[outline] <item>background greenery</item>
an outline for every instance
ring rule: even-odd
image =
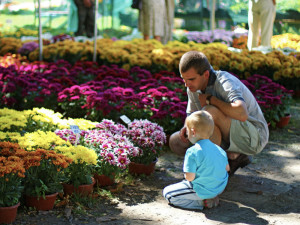
[[[101,35],[112,29],[119,30],[126,29],[121,25],[129,26],[126,30],[137,27],[137,23],[138,11],[130,8],[131,0],[107,0],[105,1],[99,0],[99,17],[97,24]],[[37,29],[38,19],[37,14],[35,17],[34,4],[38,0],[2,0],[0,11],[0,31],[13,31],[17,28],[24,27],[33,29]],[[207,26],[203,26],[198,24],[202,20],[208,22],[210,17],[206,14],[210,12],[206,8],[206,0],[177,0],[175,17],[184,22],[175,23],[175,27],[191,30],[200,30],[207,29]],[[300,27],[300,1],[295,1],[277,0],[277,20],[274,29],[274,34],[289,33],[299,33]],[[234,21],[229,21],[231,24],[225,28],[229,29],[233,25],[238,25],[247,28],[247,19],[248,1],[240,0],[216,0],[219,10],[216,16],[223,17],[222,13],[229,13]],[[42,22],[43,26],[54,35],[64,33],[68,33],[66,29],[67,19],[67,14],[60,16],[42,16]],[[67,12],[67,0],[42,0],[42,12],[46,12],[50,10],[55,11],[63,11]],[[205,10],[202,17],[199,13],[201,9],[201,1]],[[14,4],[16,10],[8,10],[8,6]],[[288,17],[289,21],[283,21],[284,17]],[[25,7],[20,8],[22,4]]]

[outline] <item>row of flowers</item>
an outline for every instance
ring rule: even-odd
[[[126,115],[131,119],[148,119],[153,121],[164,127],[166,133],[170,134],[178,130],[182,127],[186,115],[185,111],[187,103],[186,91],[182,79],[172,73],[165,71],[158,73],[152,74],[147,70],[136,67],[132,68],[129,72],[117,66],[98,66],[97,63],[89,62],[78,62],[73,66],[65,61],[58,61],[55,63],[45,63],[41,64],[37,63],[22,64],[15,59],[7,63],[6,67],[0,67],[0,103],[1,107],[8,107],[20,110],[36,107],[44,107],[61,112],[65,117],[79,118],[83,118],[95,121],[99,121],[105,118],[117,121],[121,115]],[[291,92],[281,85],[264,76],[258,75],[254,75],[245,80],[246,84],[260,103],[268,122],[276,121],[281,117],[282,107],[288,107],[290,102],[285,100],[290,98]],[[272,101],[264,101],[265,98],[273,99]],[[274,99],[278,99],[276,103]],[[277,110],[275,106],[279,107]]]
[[[232,47],[242,49],[247,49],[247,38],[248,32],[247,30],[239,29],[233,30],[215,29],[213,33],[211,30],[201,31],[173,30],[173,35],[174,39],[184,43],[191,41],[198,43],[203,43],[220,42],[225,44],[229,47]],[[300,39],[300,35],[288,33],[272,36],[271,43],[272,48],[289,48],[297,50],[295,51],[300,51],[300,45],[299,43]],[[0,32],[0,38],[7,37],[19,38],[24,37],[29,37],[25,39],[26,41],[30,37],[38,37],[38,31],[24,28],[19,28],[13,32]],[[53,43],[59,40],[61,41],[67,39],[74,39],[73,37],[67,34],[63,34],[61,35],[56,35],[44,40],[45,44]],[[44,33],[48,31],[46,30]]]
[[[186,51],[193,50],[203,51],[206,55],[214,68],[229,71],[238,75],[241,77],[246,78],[255,73],[267,76],[281,83],[281,80],[287,79],[292,81],[284,84],[291,89],[295,89],[299,87],[300,68],[300,64],[299,60],[300,52],[294,52],[287,55],[280,51],[276,50],[267,54],[257,51],[253,51],[243,50],[241,53],[229,51],[227,45],[219,43],[211,43],[205,44],[192,42],[184,43],[177,41],[172,41],[165,45],[163,45],[155,40],[150,40],[146,41],[139,39],[135,39],[131,41],[104,39],[97,39],[97,63],[107,65],[116,64],[127,70],[137,66],[147,69],[154,72],[165,70],[178,73],[178,66],[180,58]],[[52,62],[62,59],[66,60],[73,64],[79,60],[92,60],[93,54],[93,42],[88,41],[84,43],[74,41],[70,39],[43,46],[43,58],[45,61]],[[22,47],[21,40],[10,38],[2,38],[0,41],[0,54],[11,53],[17,53]],[[36,61],[39,57],[39,49],[34,47],[36,44],[26,43],[22,51],[26,55],[30,61]],[[32,50],[29,54],[28,48]]]
[[[181,127],[185,118],[186,98],[186,94],[182,79],[178,77],[173,73],[163,71],[153,75],[149,71],[136,67],[132,68],[129,72],[116,66],[99,66],[95,63],[91,62],[78,62],[73,66],[65,61],[58,61],[55,63],[33,63],[22,65],[13,61],[14,64],[7,67],[0,67],[0,106],[13,108],[18,110],[31,109],[34,107],[44,107],[62,112],[66,116],[76,118],[83,118],[98,121],[104,118],[111,119],[115,121],[123,114],[127,115],[131,119],[138,119],[147,118],[156,122],[165,128],[167,133],[171,133]]]
[[[286,34],[276,35],[272,36],[271,41],[271,47],[275,49],[279,48],[280,49],[295,51],[299,52],[300,50],[300,35],[288,33],[284,33]],[[243,35],[233,39],[232,43],[232,47],[242,49],[247,49],[247,46],[248,36]]]
[[[270,78],[261,75],[255,74],[247,79],[242,81],[249,89],[253,94],[258,102],[266,120],[270,125],[271,127],[275,127],[277,122],[283,117],[287,114],[290,114],[290,108],[293,91],[287,89],[283,86],[279,84],[274,82]]]
[[[173,31],[173,35],[175,40],[178,40],[185,43],[191,41],[198,43],[207,43],[218,42],[226,44],[229,47],[234,47],[233,44],[234,40],[243,37],[247,36],[248,32],[247,30],[242,30],[240,29],[232,30],[216,29],[212,32],[211,30],[199,31],[176,30]]]
[[[147,120],[134,120],[126,127],[111,120],[104,120],[100,123],[84,120],[63,119],[62,115],[51,110],[40,108],[36,108],[32,110],[20,111],[5,108],[0,110],[0,119],[8,122],[0,125],[0,182],[1,186],[0,191],[0,207],[15,205],[19,200],[22,193],[28,196],[43,196],[62,191],[62,183],[70,183],[76,186],[92,183],[91,175],[96,174],[110,175],[113,173],[125,172],[130,162],[135,162],[148,164],[160,155],[162,148],[166,141],[166,136],[162,127]],[[77,136],[73,129],[65,128],[70,125],[76,125],[81,129]]]

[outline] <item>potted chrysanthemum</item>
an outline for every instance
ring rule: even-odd
[[[131,162],[129,165],[129,172],[136,174],[143,174],[149,175],[154,172],[155,165],[158,158],[166,141],[166,135],[162,127],[155,123],[148,121],[150,120],[144,119],[145,120],[139,119],[141,120],[135,120],[128,125],[128,132],[127,134],[129,138],[139,149],[139,153],[130,157]],[[145,172],[139,171],[135,171],[136,166],[145,168],[150,167]]]
[[[63,181],[64,193],[70,196],[74,192],[81,195],[88,195],[92,193],[95,182],[92,175],[92,171],[93,167],[97,164],[97,155],[95,151],[84,146],[78,145],[74,146],[55,146],[55,151],[59,152],[73,160],[71,164],[68,167],[64,174],[65,174]]]
[[[98,156],[97,164],[94,171],[94,177],[96,178],[98,186],[103,186],[112,185],[114,182],[114,176],[127,169],[130,162],[129,157],[138,154],[138,148],[134,146],[132,142],[125,136],[127,132],[127,128],[121,124],[117,124],[111,120],[104,119],[98,124],[96,124],[96,129],[92,130],[86,132],[83,139],[83,145],[95,150]]]
[[[65,171],[68,166],[72,163],[72,159],[62,154],[60,154],[52,150],[38,149],[32,151],[25,151],[22,155],[22,157],[26,171],[25,175],[24,184],[25,201],[26,205],[30,207],[34,207],[38,210],[50,210],[53,208],[54,204],[57,194],[63,190],[61,183],[62,178]]]
[[[11,223],[15,220],[17,213],[18,206],[20,205],[20,200],[23,190],[22,180],[24,179],[25,175],[25,170],[24,166],[23,161],[20,157],[16,156],[20,151],[25,151],[19,148],[18,144],[7,142],[0,142],[0,152],[1,156],[0,157],[0,224],[5,223]]]

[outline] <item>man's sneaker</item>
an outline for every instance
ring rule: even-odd
[[[229,175],[231,176],[235,173],[238,168],[242,168],[246,166],[251,163],[251,159],[246,155],[245,154],[241,154],[234,160],[230,160],[229,158],[229,161],[228,159],[230,168]]]

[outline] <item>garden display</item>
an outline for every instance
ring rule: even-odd
[[[10,187],[0,189],[0,216],[2,208],[13,207],[15,211],[22,204],[41,210],[53,210],[55,199],[60,198],[62,192],[67,200],[71,195],[92,196],[101,188],[111,188],[120,185],[120,179],[132,175],[133,179],[147,175],[153,175],[157,163],[166,146],[167,136],[178,130],[183,126],[186,115],[187,98],[184,84],[178,73],[178,65],[180,58],[186,51],[193,50],[204,51],[215,70],[226,70],[237,76],[250,90],[257,100],[271,129],[282,128],[286,126],[278,123],[287,115],[291,118],[290,107],[293,96],[299,90],[300,67],[299,36],[289,34],[272,37],[273,50],[265,54],[259,51],[249,51],[245,48],[247,40],[246,36],[228,32],[224,35],[216,35],[213,39],[208,32],[183,32],[177,39],[164,45],[154,40],[144,41],[138,38],[129,41],[105,38],[97,40],[97,61],[92,63],[93,41],[78,42],[70,35],[59,35],[43,41],[43,61],[38,61],[39,51],[38,42],[33,40],[22,41],[14,37],[0,37],[0,167],[6,169],[6,173],[0,173],[1,187]],[[51,206],[45,207],[36,205],[36,200],[45,200],[49,194],[55,197]],[[127,124],[119,124],[120,115],[126,115],[131,121]],[[34,203],[28,203],[32,197],[37,197]],[[28,161],[37,156],[38,160]],[[13,222],[14,218],[9,220],[2,222]],[[284,43],[283,39],[291,40]],[[232,52],[229,47],[235,47]],[[24,203],[19,201],[24,197]]]

